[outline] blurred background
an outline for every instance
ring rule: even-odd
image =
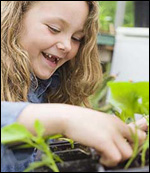
[[[100,27],[102,32],[111,32],[112,27],[124,26],[125,27],[149,27],[149,1],[99,1],[100,7]]]
[[[121,81],[127,81],[131,80],[136,82],[139,81],[149,81],[149,1],[99,1],[100,9],[100,13],[99,17],[100,23],[100,29],[98,39],[98,44],[100,53],[100,57],[102,60],[103,72],[108,74],[116,76],[116,80]]]

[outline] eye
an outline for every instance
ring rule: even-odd
[[[47,25],[50,31],[52,31],[54,33],[58,33],[62,32],[58,29]]]
[[[83,38],[79,39],[81,38],[78,38],[72,37],[72,41],[73,40],[80,43],[82,42]]]

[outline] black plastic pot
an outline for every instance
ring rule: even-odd
[[[76,142],[73,150],[68,142],[57,142],[53,144],[51,144],[51,150],[61,158],[64,162],[62,163],[57,163],[58,169],[59,167],[60,172],[149,172],[149,166],[147,166],[143,168],[137,167],[140,166],[140,161],[139,159],[140,157],[136,159],[136,161],[132,164],[130,169],[126,170],[124,170],[125,163],[121,164],[118,166],[114,168],[107,168],[99,164],[99,157],[95,151],[95,150],[89,148],[81,145],[77,143]],[[52,172],[49,168],[43,167],[41,168],[34,171],[36,172]],[[149,160],[148,158],[148,162],[147,165],[149,165]],[[149,153],[147,157],[149,158],[149,157]],[[37,160],[39,159],[41,158],[37,158]]]

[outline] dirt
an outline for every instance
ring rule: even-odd
[[[143,168],[141,168],[141,159],[140,155],[135,159],[128,170],[125,170],[124,168],[127,162],[122,163],[117,166],[118,167],[111,168],[107,168],[102,165],[99,164],[99,158],[100,158],[95,151],[95,150],[92,149],[81,145],[77,143],[75,143],[75,145],[73,149],[72,149],[70,144],[67,142],[56,142],[52,144],[51,145],[51,150],[61,158],[64,162],[62,163],[57,163],[58,169],[59,167],[60,172],[149,172],[149,151],[147,151],[146,160],[146,166]],[[52,172],[49,168],[43,167],[41,168],[34,171],[36,172]],[[38,154],[37,160],[41,159],[40,158],[40,154]]]

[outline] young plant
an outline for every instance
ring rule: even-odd
[[[43,166],[47,166],[48,167],[55,172],[59,172],[59,171],[55,162],[56,161],[62,162],[62,160],[50,150],[50,148],[48,142],[50,140],[61,138],[62,138],[62,135],[49,136],[45,137],[43,136],[45,130],[42,124],[38,121],[36,121],[34,126],[37,135],[35,136],[32,135],[24,126],[17,123],[15,123],[11,125],[6,126],[1,129],[1,143],[5,145],[7,144],[12,145],[20,143],[24,143],[18,146],[17,149],[26,148],[36,148],[42,152],[43,153],[42,160],[38,162],[31,163],[30,166],[23,172],[30,172],[30,171]],[[71,141],[71,144],[74,143],[70,140],[67,141]]]
[[[111,92],[111,96],[109,102],[115,107],[116,111],[115,110],[116,115],[126,123],[130,121],[135,122],[135,116],[136,114],[140,114],[144,116],[148,115],[149,118],[149,82],[140,82],[136,83],[128,82],[109,82],[108,85],[110,88]],[[128,168],[139,152],[139,150],[141,151],[142,149],[142,166],[146,165],[145,164],[145,158],[146,152],[149,147],[149,128],[147,138],[141,149],[139,149],[138,138],[137,133],[133,136],[134,142],[133,156],[131,158],[128,162],[125,168]],[[148,128],[149,126],[149,120],[147,120],[148,124]],[[136,127],[136,131],[137,129],[139,127]]]

